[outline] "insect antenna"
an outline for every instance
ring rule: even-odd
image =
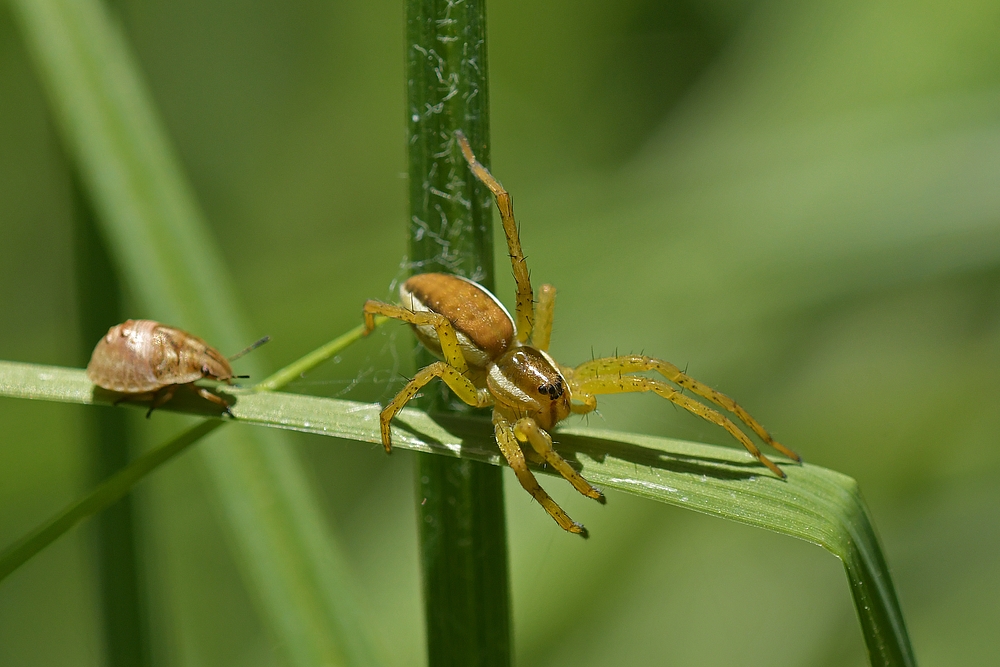
[[[233,361],[243,356],[256,349],[270,340],[270,336],[265,336],[244,349],[229,357],[228,356],[228,361]],[[233,376],[236,377],[245,377],[243,376]]]

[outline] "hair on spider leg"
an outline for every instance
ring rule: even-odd
[[[405,384],[407,384],[412,381],[413,378],[405,375],[401,373],[398,373],[399,376]]]
[[[584,419],[587,426],[590,426],[589,421],[592,415],[594,415],[601,418],[603,424],[607,425],[607,422],[602,413],[599,409],[595,407],[595,409],[580,416]]]
[[[683,385],[675,382],[679,388],[679,392],[683,395],[686,395],[687,388]],[[683,373],[686,377],[688,374],[688,370],[690,362],[686,362],[684,368]]]

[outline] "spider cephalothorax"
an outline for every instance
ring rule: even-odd
[[[584,414],[596,409],[598,394],[653,392],[703,418],[723,427],[762,463],[783,479],[786,475],[756,447],[746,434],[722,413],[683,394],[678,386],[734,414],[766,443],[795,460],[800,460],[796,454],[773,440],[766,430],[732,399],[691,378],[666,361],[638,355],[617,356],[592,360],[574,368],[559,365],[548,354],[556,289],[543,284],[536,305],[508,192],[476,159],[465,137],[459,132],[455,134],[472,172],[492,191],[501,214],[516,285],[516,321],[494,295],[477,283],[452,275],[436,273],[413,275],[400,288],[400,306],[371,300],[364,305],[365,328],[371,332],[377,314],[411,323],[420,342],[442,360],[422,369],[380,413],[381,437],[387,452],[391,449],[390,420],[432,379],[439,376],[461,400],[475,407],[492,407],[496,441],[521,484],[565,530],[586,536],[586,528],[575,522],[543,490],[528,467],[520,445],[527,444],[543,462],[551,466],[583,494],[604,503],[604,496],[555,451],[548,431],[572,413]],[[632,373],[656,371],[673,384]]]

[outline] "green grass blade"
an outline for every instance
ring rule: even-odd
[[[32,557],[85,519],[105,510],[126,496],[138,482],[155,469],[225,423],[221,421],[205,421],[143,455],[102,483],[87,497],[69,507],[54,519],[7,548],[0,555],[0,582]]]
[[[839,558],[844,564],[872,665],[879,667],[908,667],[916,664],[891,578],[865,505],[853,478],[817,466],[781,464],[788,475],[787,481],[778,480],[742,450],[641,435],[582,428],[558,429],[559,452],[578,465],[583,475],[598,485],[796,537],[820,546]],[[237,394],[233,412],[240,422],[303,431],[373,444],[379,443],[378,405],[282,393],[256,393],[249,390]],[[487,420],[465,417],[431,417],[419,410],[405,409],[394,423],[393,439],[396,447],[496,465],[504,464]],[[0,361],[0,395],[80,403],[108,403],[112,398],[94,390],[82,371]],[[170,409],[205,411],[205,403],[182,398]]]
[[[407,100],[410,218],[410,259],[416,272],[439,271],[461,275],[493,289],[493,202],[490,192],[469,173],[455,140],[456,129],[464,131],[483,163],[489,165],[489,116],[485,0],[456,3],[449,0],[407,0]],[[505,667],[511,662],[510,611],[505,510],[500,470],[472,461],[423,456],[417,460],[418,513],[428,658],[430,667],[470,665]],[[427,394],[419,405],[437,412],[450,412],[455,401],[438,390]],[[418,356],[418,365],[427,365],[433,358],[424,350]]]
[[[126,496],[139,481],[188,447],[226,423],[222,421],[204,421],[139,457],[105,480],[87,497],[71,505],[52,520],[5,550],[0,556],[0,581],[33,556],[84,519],[108,508]],[[80,383],[79,371],[50,367],[0,362],[5,381],[1,379],[7,396],[25,398],[44,398],[65,402],[77,402],[85,399],[86,390]],[[339,353],[364,335],[364,326],[359,326],[287,366],[253,387],[253,391],[272,391],[282,388],[299,376]],[[105,402],[113,398],[91,385],[91,394],[101,398],[94,402]],[[376,318],[376,325],[383,323],[385,318]]]
[[[10,3],[49,98],[58,129],[93,205],[104,241],[117,269],[145,315],[191,330],[226,352],[235,351],[254,339],[239,309],[236,292],[168,140],[120,30],[98,0],[14,0]],[[233,553],[263,618],[292,664],[371,664],[375,661],[360,620],[343,558],[320,513],[293,450],[276,434],[226,429],[212,448],[199,449],[235,548]],[[255,377],[263,374],[251,356],[239,363]]]
[[[138,547],[135,527],[140,519],[137,507],[126,494],[99,516],[95,528],[97,539],[96,558],[106,653],[109,667],[143,667],[150,664],[152,657],[146,600],[143,555]],[[91,208],[78,183],[74,183],[74,261],[79,319],[80,361],[85,364],[93,341],[100,339],[107,330],[107,322],[123,321],[122,293],[106,250],[100,240]],[[124,414],[105,411],[91,411],[86,415],[87,427],[82,435],[92,453],[94,482],[100,483],[128,464],[135,439],[128,426]]]

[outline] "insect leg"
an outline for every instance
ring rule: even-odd
[[[179,385],[173,384],[164,387],[157,391],[153,395],[152,402],[146,414],[148,420],[155,409],[160,407],[172,399]]]
[[[575,470],[570,465],[567,461],[554,450],[550,434],[540,428],[535,420],[527,417],[518,420],[513,427],[514,434],[519,442],[528,442],[537,453],[582,494],[602,503],[606,502],[603,493],[594,487]]]
[[[523,452],[515,436],[510,423],[495,411],[494,415],[495,437],[502,453],[513,470],[520,484],[550,515],[565,531],[581,535],[586,538],[588,534],[586,528],[580,524],[573,521],[566,513],[547,493],[540,485],[532,472],[528,469]]]
[[[204,387],[192,386],[195,392],[200,396],[218,405],[223,408],[223,412],[231,417],[235,418],[230,409],[230,405],[223,398]]]

